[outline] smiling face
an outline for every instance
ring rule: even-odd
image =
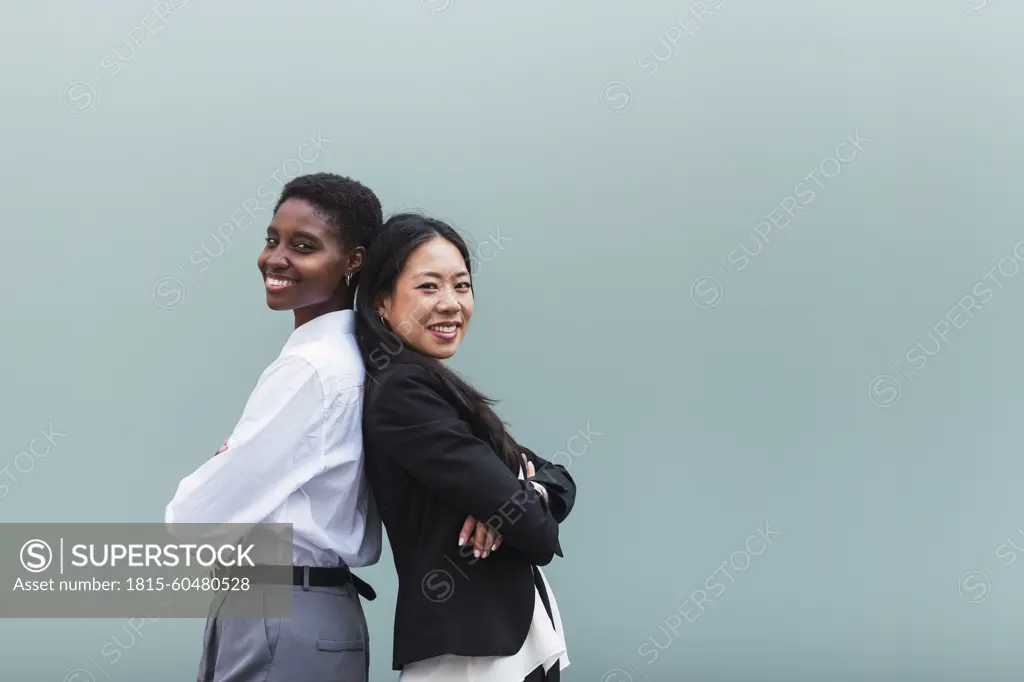
[[[380,301],[378,312],[405,344],[428,356],[442,360],[453,356],[466,333],[474,306],[474,301],[471,281],[464,258],[455,245],[441,237],[435,237],[418,246],[409,256],[396,281],[394,292]]]
[[[365,250],[361,247],[346,251],[339,229],[332,225],[319,214],[314,206],[305,200],[293,198],[281,204],[267,230],[266,246],[258,258],[258,267],[264,278],[267,306],[274,310],[295,310],[296,327],[320,315],[351,307],[350,292],[345,280],[346,274],[355,272],[361,267]]]

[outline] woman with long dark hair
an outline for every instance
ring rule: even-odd
[[[558,529],[574,505],[575,485],[567,470],[542,459],[513,440],[487,398],[444,364],[464,339],[475,306],[469,249],[455,230],[441,221],[413,214],[400,214],[389,219],[368,250],[357,295],[357,339],[368,375],[363,419],[366,472],[393,551],[399,584],[394,631],[393,669],[401,670],[401,682],[485,682],[557,681],[568,660],[557,604],[540,567],[561,554]]]

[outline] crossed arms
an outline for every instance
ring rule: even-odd
[[[525,455],[535,470],[533,475],[521,480],[497,457],[490,446],[474,434],[455,408],[437,389],[437,381],[424,369],[414,365],[400,365],[382,384],[373,406],[368,410],[367,427],[377,443],[398,465],[444,500],[459,508],[475,520],[483,521],[506,544],[522,552],[536,565],[547,565],[555,555],[563,556],[558,537],[559,525],[570,513],[575,500],[575,483],[565,468],[551,463],[524,447]],[[546,491],[546,502],[533,483],[541,483]]]

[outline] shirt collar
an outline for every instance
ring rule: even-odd
[[[305,323],[293,331],[284,347],[290,347],[300,344],[321,339],[336,334],[346,334],[351,335],[355,333],[356,322],[354,310],[348,309],[323,314]]]

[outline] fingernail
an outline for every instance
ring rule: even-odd
[[[486,558],[489,554],[489,552],[485,550],[482,554],[482,558]]]
[[[497,549],[497,543],[493,544],[495,545],[492,545],[491,551],[493,551]]]
[[[460,547],[464,545],[466,540],[465,541],[465,537],[460,537],[459,540],[458,544]]]
[[[479,558],[480,556],[480,551],[478,550],[474,550],[474,554],[475,558]]]

